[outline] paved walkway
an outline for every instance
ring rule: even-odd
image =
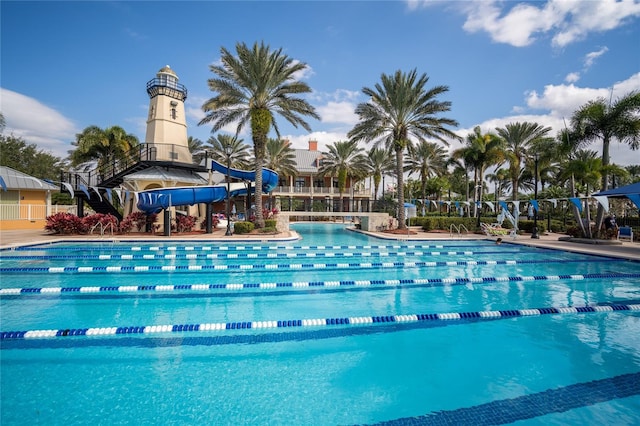
[[[62,240],[76,240],[81,241],[89,239],[111,241],[109,240],[128,241],[151,240],[155,241],[172,240],[214,241],[218,242],[225,241],[237,242],[246,241],[286,241],[298,239],[299,235],[293,231],[276,234],[259,234],[224,236],[224,230],[215,230],[212,234],[183,234],[175,233],[170,237],[146,234],[133,235],[97,236],[70,236],[52,235],[40,230],[0,231],[0,249],[15,247],[27,244],[47,243]],[[558,249],[576,252],[603,255],[640,261],[640,242],[600,241],[593,241],[581,240],[582,242],[558,240],[566,236],[562,234],[551,234],[541,235],[540,239],[531,239],[529,235],[524,234],[514,239],[508,236],[503,238],[505,244],[519,244]],[[456,235],[452,236],[446,232],[425,232],[417,227],[411,227],[412,235],[406,235],[371,232],[367,233],[384,239],[401,240],[448,239],[489,239],[490,237],[479,234]]]

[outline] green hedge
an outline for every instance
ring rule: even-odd
[[[242,221],[240,222],[235,222],[234,225],[234,233],[237,234],[245,234],[249,233],[253,231],[255,227],[254,223],[246,221]]]
[[[277,221],[274,219],[266,219],[265,222],[265,228],[276,228]]]

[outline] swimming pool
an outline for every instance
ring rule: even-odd
[[[630,261],[483,241],[391,241],[371,238],[332,224],[294,224],[304,239],[290,242],[214,243],[187,241],[124,243],[61,243],[1,252],[1,424],[318,424],[491,424],[521,421],[528,424],[634,424],[640,420],[640,263]]]

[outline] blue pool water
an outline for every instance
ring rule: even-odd
[[[640,263],[630,261],[483,241],[402,241],[374,239],[333,224],[294,224],[303,239],[289,242],[212,243],[187,241],[124,243],[60,243],[0,252],[0,345],[1,424],[281,424],[285,425],[404,424],[638,424],[640,417]]]

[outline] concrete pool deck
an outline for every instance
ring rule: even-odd
[[[257,234],[225,236],[223,230],[216,230],[213,234],[191,233],[176,233],[169,237],[147,234],[103,236],[79,235],[52,235],[42,230],[10,230],[0,232],[0,250],[30,244],[50,243],[57,241],[77,241],[94,240],[109,241],[116,240],[121,242],[126,241],[173,241],[177,240],[221,242],[225,241],[234,242],[243,242],[289,241],[299,239],[297,232],[291,231],[276,234]],[[557,249],[581,253],[602,255],[640,261],[640,242],[627,242],[596,240],[561,241],[567,235],[550,233],[540,236],[540,239],[531,239],[529,234],[521,235],[514,239],[508,236],[503,238],[504,244],[518,244]],[[480,234],[452,235],[446,232],[426,232],[417,227],[411,227],[412,235],[393,234],[378,232],[362,232],[366,234],[390,240],[404,241],[434,239],[461,240],[479,239],[484,240],[496,238]]]

